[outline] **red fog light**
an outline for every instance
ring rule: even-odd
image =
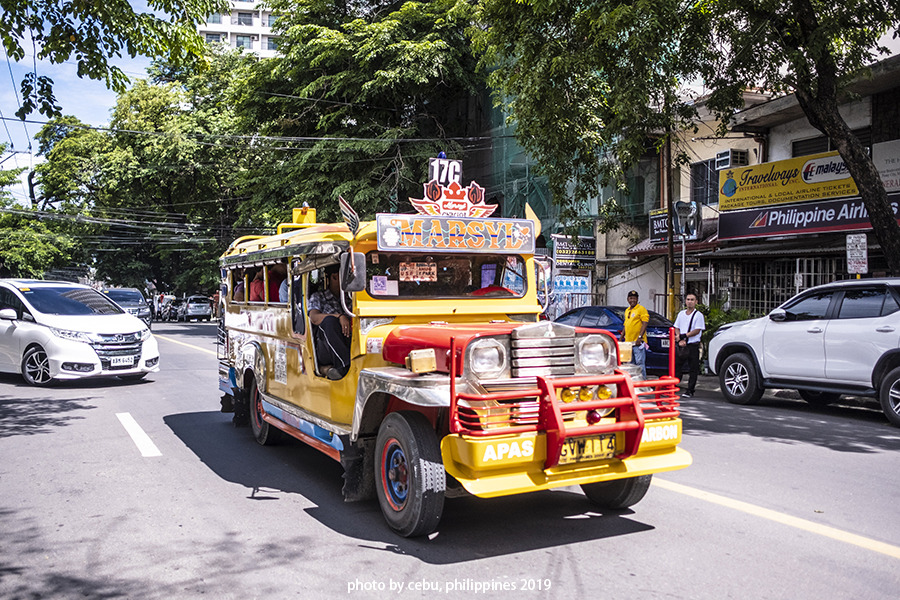
[[[587,412],[586,419],[588,424],[591,425],[597,424],[602,418],[601,414],[596,410],[592,410]]]

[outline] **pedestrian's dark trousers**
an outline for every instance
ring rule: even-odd
[[[316,354],[317,361],[321,366],[329,365],[339,368],[349,367],[350,347],[350,338],[343,335],[342,328],[339,318],[329,315],[324,318],[318,326],[318,331],[316,337]]]
[[[700,343],[689,343],[687,346],[688,352],[686,364],[680,365],[680,374],[683,374],[687,368],[689,375],[687,390],[693,395],[700,369]]]

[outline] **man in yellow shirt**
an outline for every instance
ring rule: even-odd
[[[627,299],[629,306],[625,311],[625,315],[622,340],[633,343],[632,356],[632,362],[640,366],[642,371],[642,378],[646,380],[646,351],[647,347],[645,334],[649,318],[649,312],[638,303],[639,296],[637,291],[631,290],[628,294]]]

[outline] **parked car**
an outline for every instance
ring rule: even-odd
[[[142,293],[137,288],[108,288],[101,291],[129,313],[139,318],[150,328],[152,321],[152,312],[149,303]]]
[[[203,320],[208,321],[211,319],[211,310],[209,298],[197,295],[188,297],[179,307],[178,318],[179,321]]]
[[[815,287],[798,294],[764,317],[725,325],[719,328],[710,344],[709,363],[712,370],[719,374],[722,392],[727,401],[738,404],[755,404],[766,389],[783,388],[796,389],[807,402],[820,405],[836,402],[844,393],[878,398],[885,414],[894,425],[900,426],[900,278],[841,281]]]
[[[619,306],[589,306],[574,309],[560,316],[556,321],[565,324],[574,326],[603,329],[612,333],[617,337],[621,336],[627,307]],[[669,329],[673,326],[672,322],[656,312],[648,311],[649,319],[646,332],[649,348],[646,354],[646,365],[648,374],[668,374],[669,338]]]
[[[138,379],[158,370],[159,356],[157,342],[146,325],[136,317],[128,313],[105,295],[87,286],[67,282],[0,279],[0,372],[20,373],[30,385],[46,385],[58,380],[115,376],[125,379]]]

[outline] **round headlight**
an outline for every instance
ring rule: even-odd
[[[614,342],[608,336],[597,334],[582,337],[578,342],[578,351],[576,355],[577,371],[589,373],[602,373],[611,371],[616,362]]]
[[[469,356],[469,367],[473,375],[480,379],[500,378],[508,368],[507,353],[506,347],[498,341],[493,339],[481,339],[475,341],[470,345]]]

